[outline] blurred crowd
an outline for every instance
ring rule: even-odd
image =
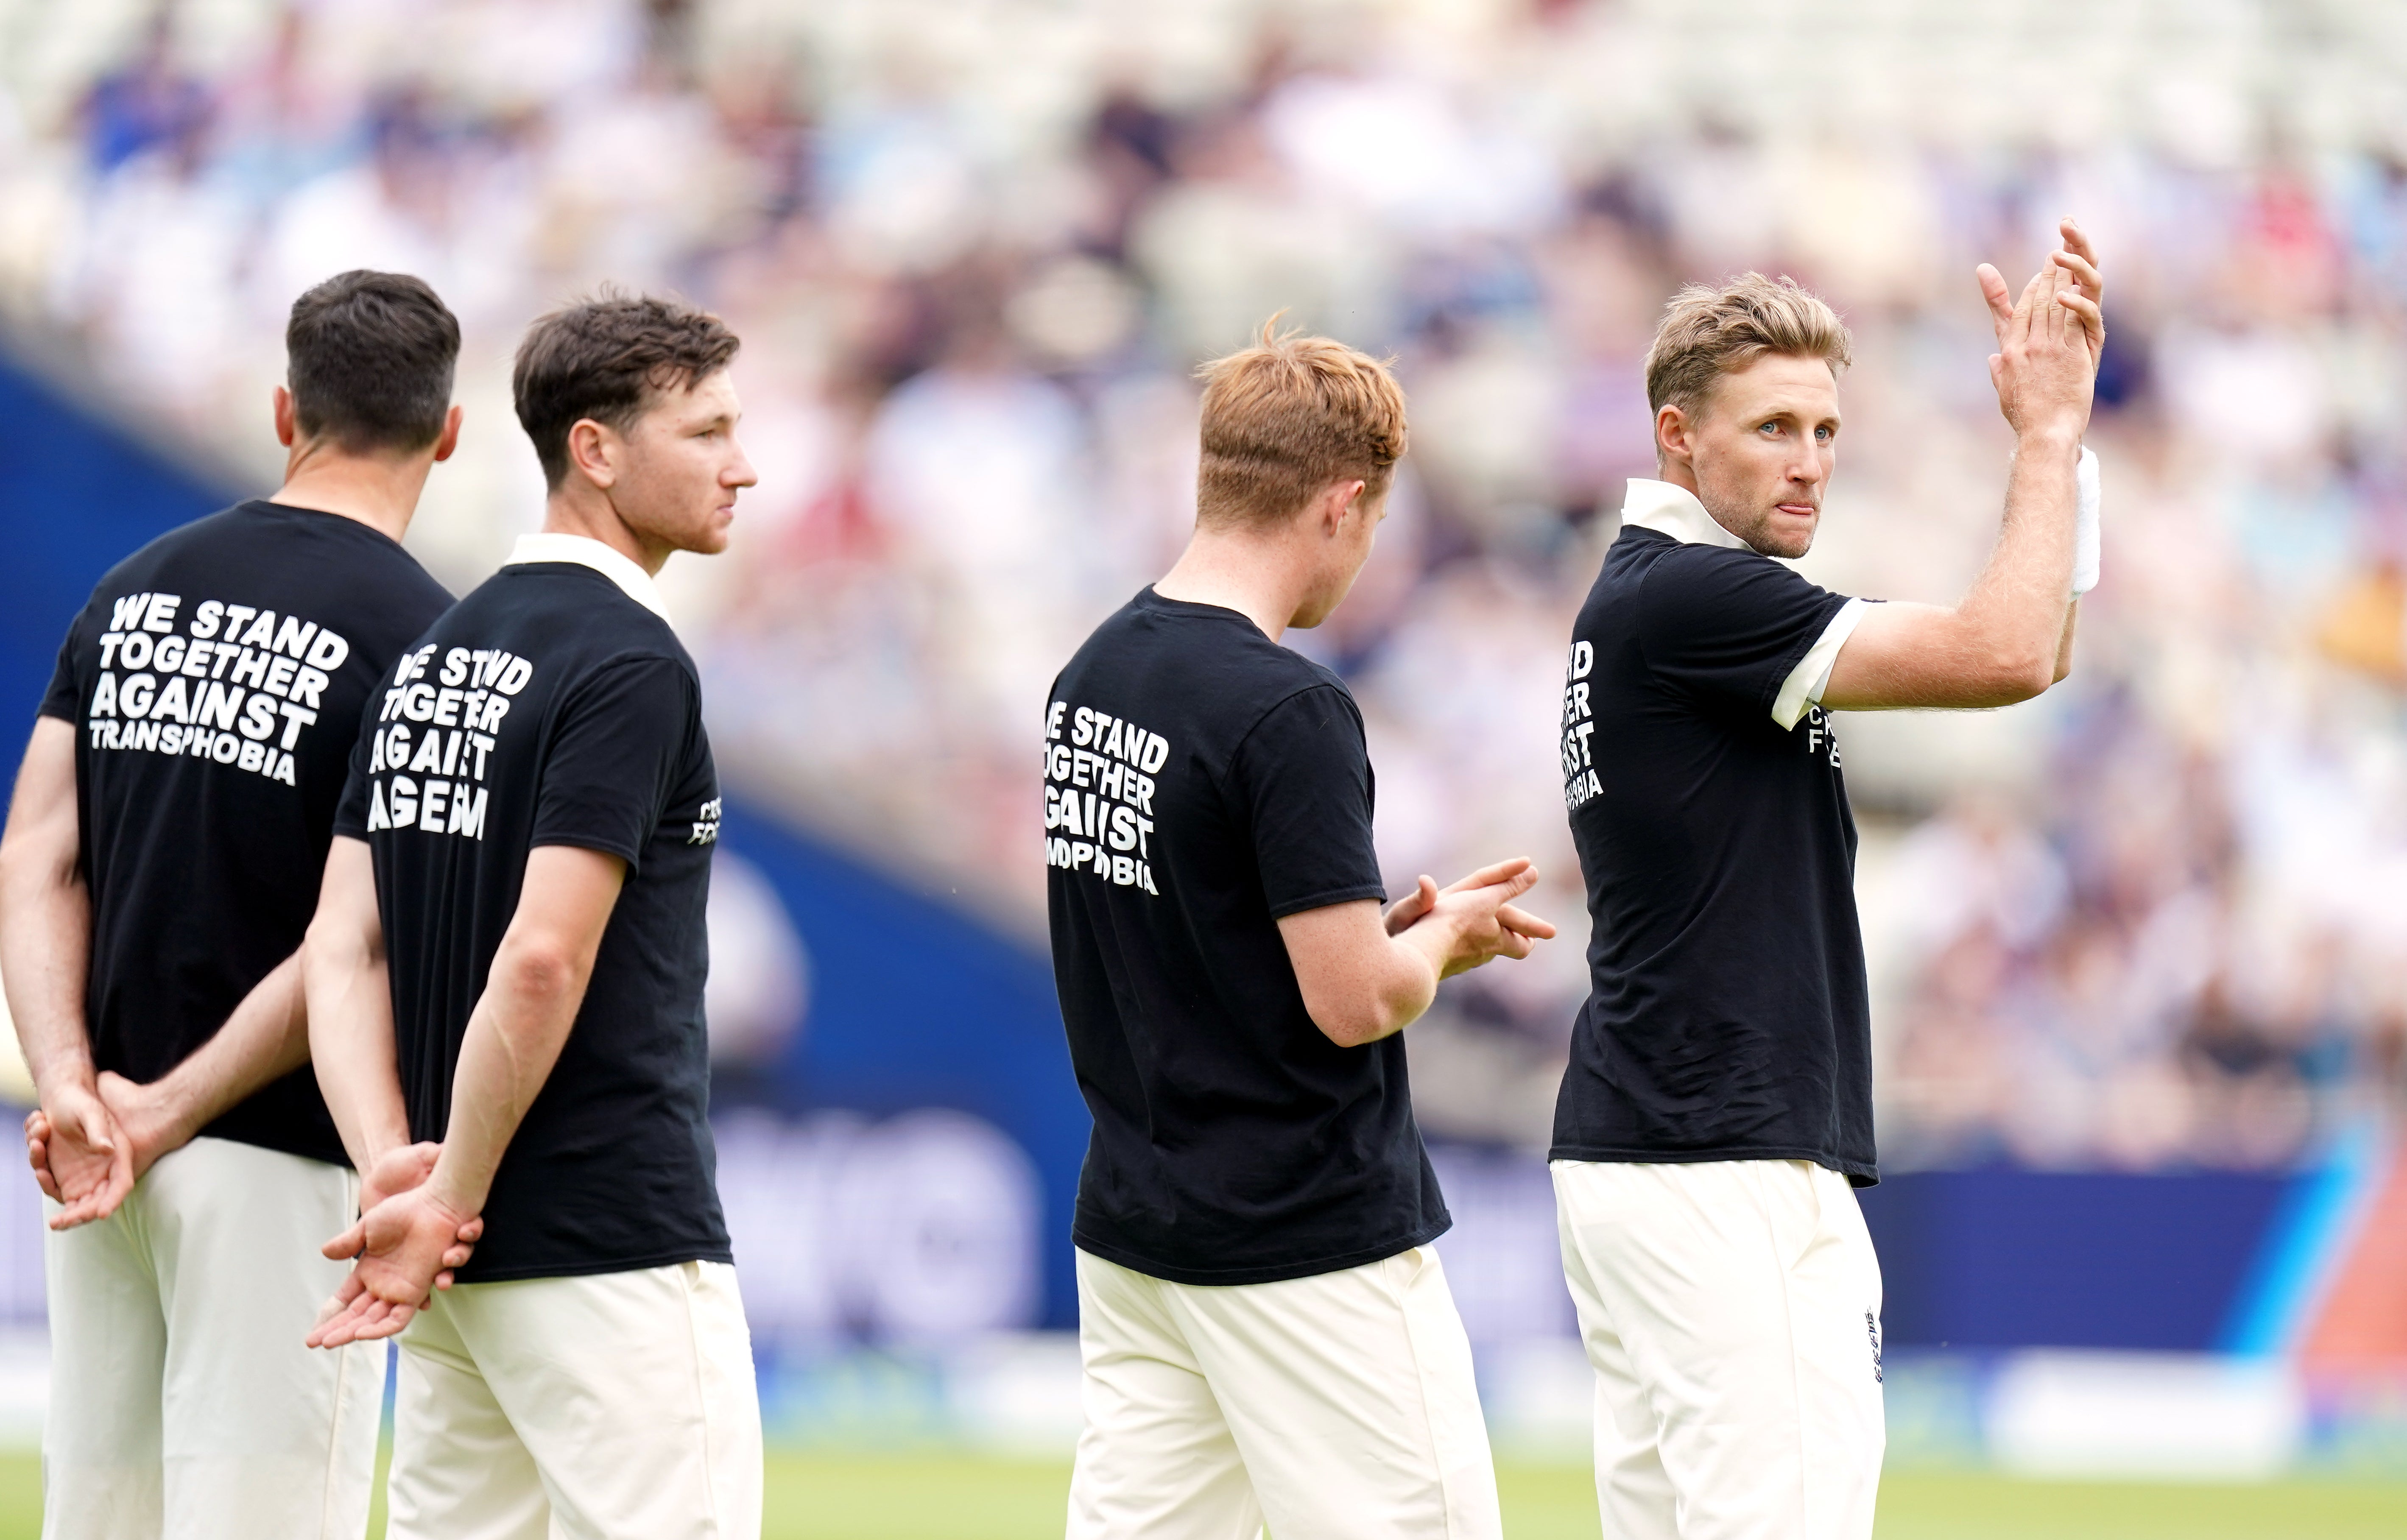
[[[706,673],[715,739],[732,780],[879,861],[1033,935],[1042,924],[1035,736],[1047,680],[1090,627],[1169,563],[1191,516],[1196,361],[1243,344],[1272,312],[1393,357],[1412,401],[1414,445],[1372,568],[1335,621],[1293,640],[1347,675],[1370,720],[1390,885],[1528,852],[1547,875],[1531,905],[1573,925],[1541,959],[1458,979],[1413,1038],[1422,1117],[1439,1133],[1540,1147],[1584,974],[1581,900],[1552,753],[1562,646],[1630,478],[1653,467],[1639,359],[1672,289],[1748,267],[1793,273],[1834,300],[1857,331],[1838,478],[1808,576],[1851,593],[1946,601],[1971,578],[1995,534],[2008,442],[1988,388],[1974,262],[2031,272],[2060,213],[2081,217],[2105,255],[2112,334],[2091,438],[2106,464],[2106,580],[2085,605],[2074,679],[2038,704],[1990,716],[1847,718],[1890,1162],[2282,1166],[2399,1096],[2407,1052],[2407,36],[2393,5],[1851,4],[1776,8],[1667,0],[1194,0],[1170,7],[1075,0],[215,0],[207,6],[0,0],[0,315],[139,421],[258,485],[277,469],[264,407],[292,295],[351,264],[421,273],[463,317],[466,446],[436,477],[412,545],[455,588],[476,581],[539,516],[541,481],[507,408],[508,351],[534,314],[604,282],[679,292],[718,307],[747,338],[735,373],[761,487],[744,497],[732,557],[671,564],[673,604]]]

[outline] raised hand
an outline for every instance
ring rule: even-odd
[[[2070,217],[2058,224],[2063,246],[2049,258],[2052,264],[2063,269],[2072,278],[2074,292],[2060,293],[2058,301],[2081,317],[2094,373],[2101,357],[2106,336],[2102,310],[2104,296],[2103,282],[2094,248],[2087,235]]]
[[[351,1228],[326,1244],[323,1253],[331,1259],[357,1258],[352,1271],[327,1303],[306,1341],[312,1348],[330,1348],[397,1334],[430,1300],[435,1287],[448,1285],[447,1273],[466,1262],[471,1245],[481,1235],[482,1219],[457,1212],[442,1203],[422,1181],[378,1203]]]
[[[2074,270],[2055,260],[2070,253],[2059,252],[2031,279],[2011,308],[2002,306],[2003,285],[1995,269],[1984,264],[1978,274],[1999,336],[2000,349],[1988,362],[2001,411],[2017,434],[2065,434],[2077,442],[2088,420],[2095,372],[2092,333],[2102,347],[2103,321],[2095,301],[2082,292]]]
[[[52,1230],[63,1231],[110,1217],[130,1192],[135,1180],[130,1142],[97,1092],[80,1085],[56,1086],[26,1120],[28,1160],[44,1192],[64,1207],[48,1221]]]

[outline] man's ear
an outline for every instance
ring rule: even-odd
[[[1655,423],[1657,455],[1659,463],[1676,459],[1683,461],[1689,459],[1692,451],[1691,436],[1694,426],[1682,407],[1675,404],[1667,403],[1658,411]]]
[[[579,419],[569,431],[566,445],[572,470],[599,488],[607,489],[615,486],[620,439],[613,430],[591,419]]]
[[[293,446],[297,434],[297,415],[293,397],[286,386],[278,385],[274,388],[272,397],[272,414],[275,430],[279,445],[289,449]]]
[[[456,450],[464,410],[458,405],[452,405],[448,411],[444,427],[434,448],[434,460],[438,463],[448,460]]]
[[[1325,535],[1334,536],[1353,509],[1368,484],[1360,478],[1351,478],[1332,483],[1324,492],[1320,513]]]

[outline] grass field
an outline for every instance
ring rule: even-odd
[[[1907,1474],[1885,1481],[1878,1540],[2395,1540],[2407,1533],[2407,1485],[2295,1481],[2224,1488],[2026,1482],[1990,1476]],[[769,1462],[766,1540],[1060,1540],[1068,1473],[1064,1464],[953,1457],[778,1455]],[[1514,1540],[1592,1540],[1600,1533],[1587,1472],[1576,1467],[1517,1465],[1501,1471],[1507,1534]],[[29,1456],[0,1457],[0,1540],[35,1540],[39,1532],[39,1463]]]

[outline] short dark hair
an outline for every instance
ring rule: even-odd
[[[516,412],[536,450],[548,488],[557,490],[568,473],[568,435],[578,421],[591,420],[623,432],[662,393],[685,389],[728,366],[741,342],[718,316],[673,299],[606,293],[551,311],[533,323],[518,351],[512,377]]]
[[[427,283],[414,276],[358,269],[327,279],[300,295],[292,307],[287,330],[288,386],[292,394],[297,427],[304,436],[328,436],[349,452],[425,449],[441,436],[448,413],[462,333],[456,318]]]

